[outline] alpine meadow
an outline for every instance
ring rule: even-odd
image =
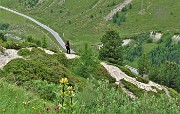
[[[180,0],[0,0],[0,102],[0,114],[179,114],[180,112],[180,8]]]

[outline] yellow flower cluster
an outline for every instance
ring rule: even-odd
[[[67,91],[73,91],[73,87],[71,86],[70,85],[67,89],[69,90]]]
[[[69,92],[70,97],[74,97],[75,93],[74,93],[72,85],[71,87],[70,85],[67,89]]]
[[[36,109],[33,105],[32,109],[36,110]]]
[[[65,97],[66,96],[66,92],[62,92],[61,90],[60,95],[61,97]]]
[[[61,84],[66,85],[68,83],[68,79],[66,78],[62,78],[60,81]]]
[[[69,91],[70,95],[70,97],[74,97],[75,95],[74,91]]]

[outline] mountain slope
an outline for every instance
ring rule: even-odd
[[[106,22],[104,18],[115,6],[123,1],[115,0],[80,0],[75,2],[66,0],[68,1],[63,2],[58,0],[46,0],[48,1],[43,0],[34,6],[35,7],[28,8],[23,1],[21,4],[18,0],[15,3],[11,1],[2,0],[0,4],[17,10],[33,17],[43,23],[48,25],[55,30],[62,36],[64,40],[71,40],[73,47],[77,48],[80,45],[87,42],[93,45],[97,45],[100,42],[99,39],[105,31],[109,28],[117,29],[122,37],[127,37],[144,32],[157,31],[168,32],[166,31],[175,33],[179,32],[179,25],[178,21],[179,17],[179,13],[178,8],[180,4],[177,0],[170,0],[172,1],[167,0],[163,1],[159,0],[158,1],[152,0],[143,2],[143,7],[144,11],[143,15],[139,14],[141,7],[141,2],[138,0],[133,0],[132,5],[132,9],[129,9],[126,14],[126,21],[119,26],[111,22],[112,21]]]

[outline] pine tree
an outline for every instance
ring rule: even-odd
[[[47,43],[45,35],[43,38],[42,45],[43,48],[47,48]]]
[[[96,56],[94,55],[92,51],[88,46],[88,44],[83,45],[85,46],[80,50],[80,58],[75,69],[77,71],[75,71],[78,75],[82,75],[81,76],[86,78],[90,77],[91,73],[92,73],[96,70],[98,63]]]
[[[140,58],[138,62],[138,69],[139,73],[141,76],[146,75],[149,73],[149,62],[147,58],[146,54],[143,54]]]
[[[113,30],[108,30],[104,36],[102,37],[101,41],[103,45],[99,52],[99,58],[103,60],[107,60],[107,61],[121,65],[122,65],[123,59],[123,55],[122,40],[117,32]]]

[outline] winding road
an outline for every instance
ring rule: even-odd
[[[18,12],[2,6],[0,6],[0,9],[3,9],[11,12],[26,18],[30,20],[40,26],[45,29],[53,35],[56,39],[63,49],[66,49],[64,41],[62,39],[57,32],[45,25],[39,22],[31,17],[24,14]],[[75,52],[72,50],[71,48],[71,52]]]
[[[124,1],[116,6],[104,19],[108,21],[109,20],[111,20],[114,15],[119,11],[121,11],[124,7],[132,2],[132,0],[124,0]]]

